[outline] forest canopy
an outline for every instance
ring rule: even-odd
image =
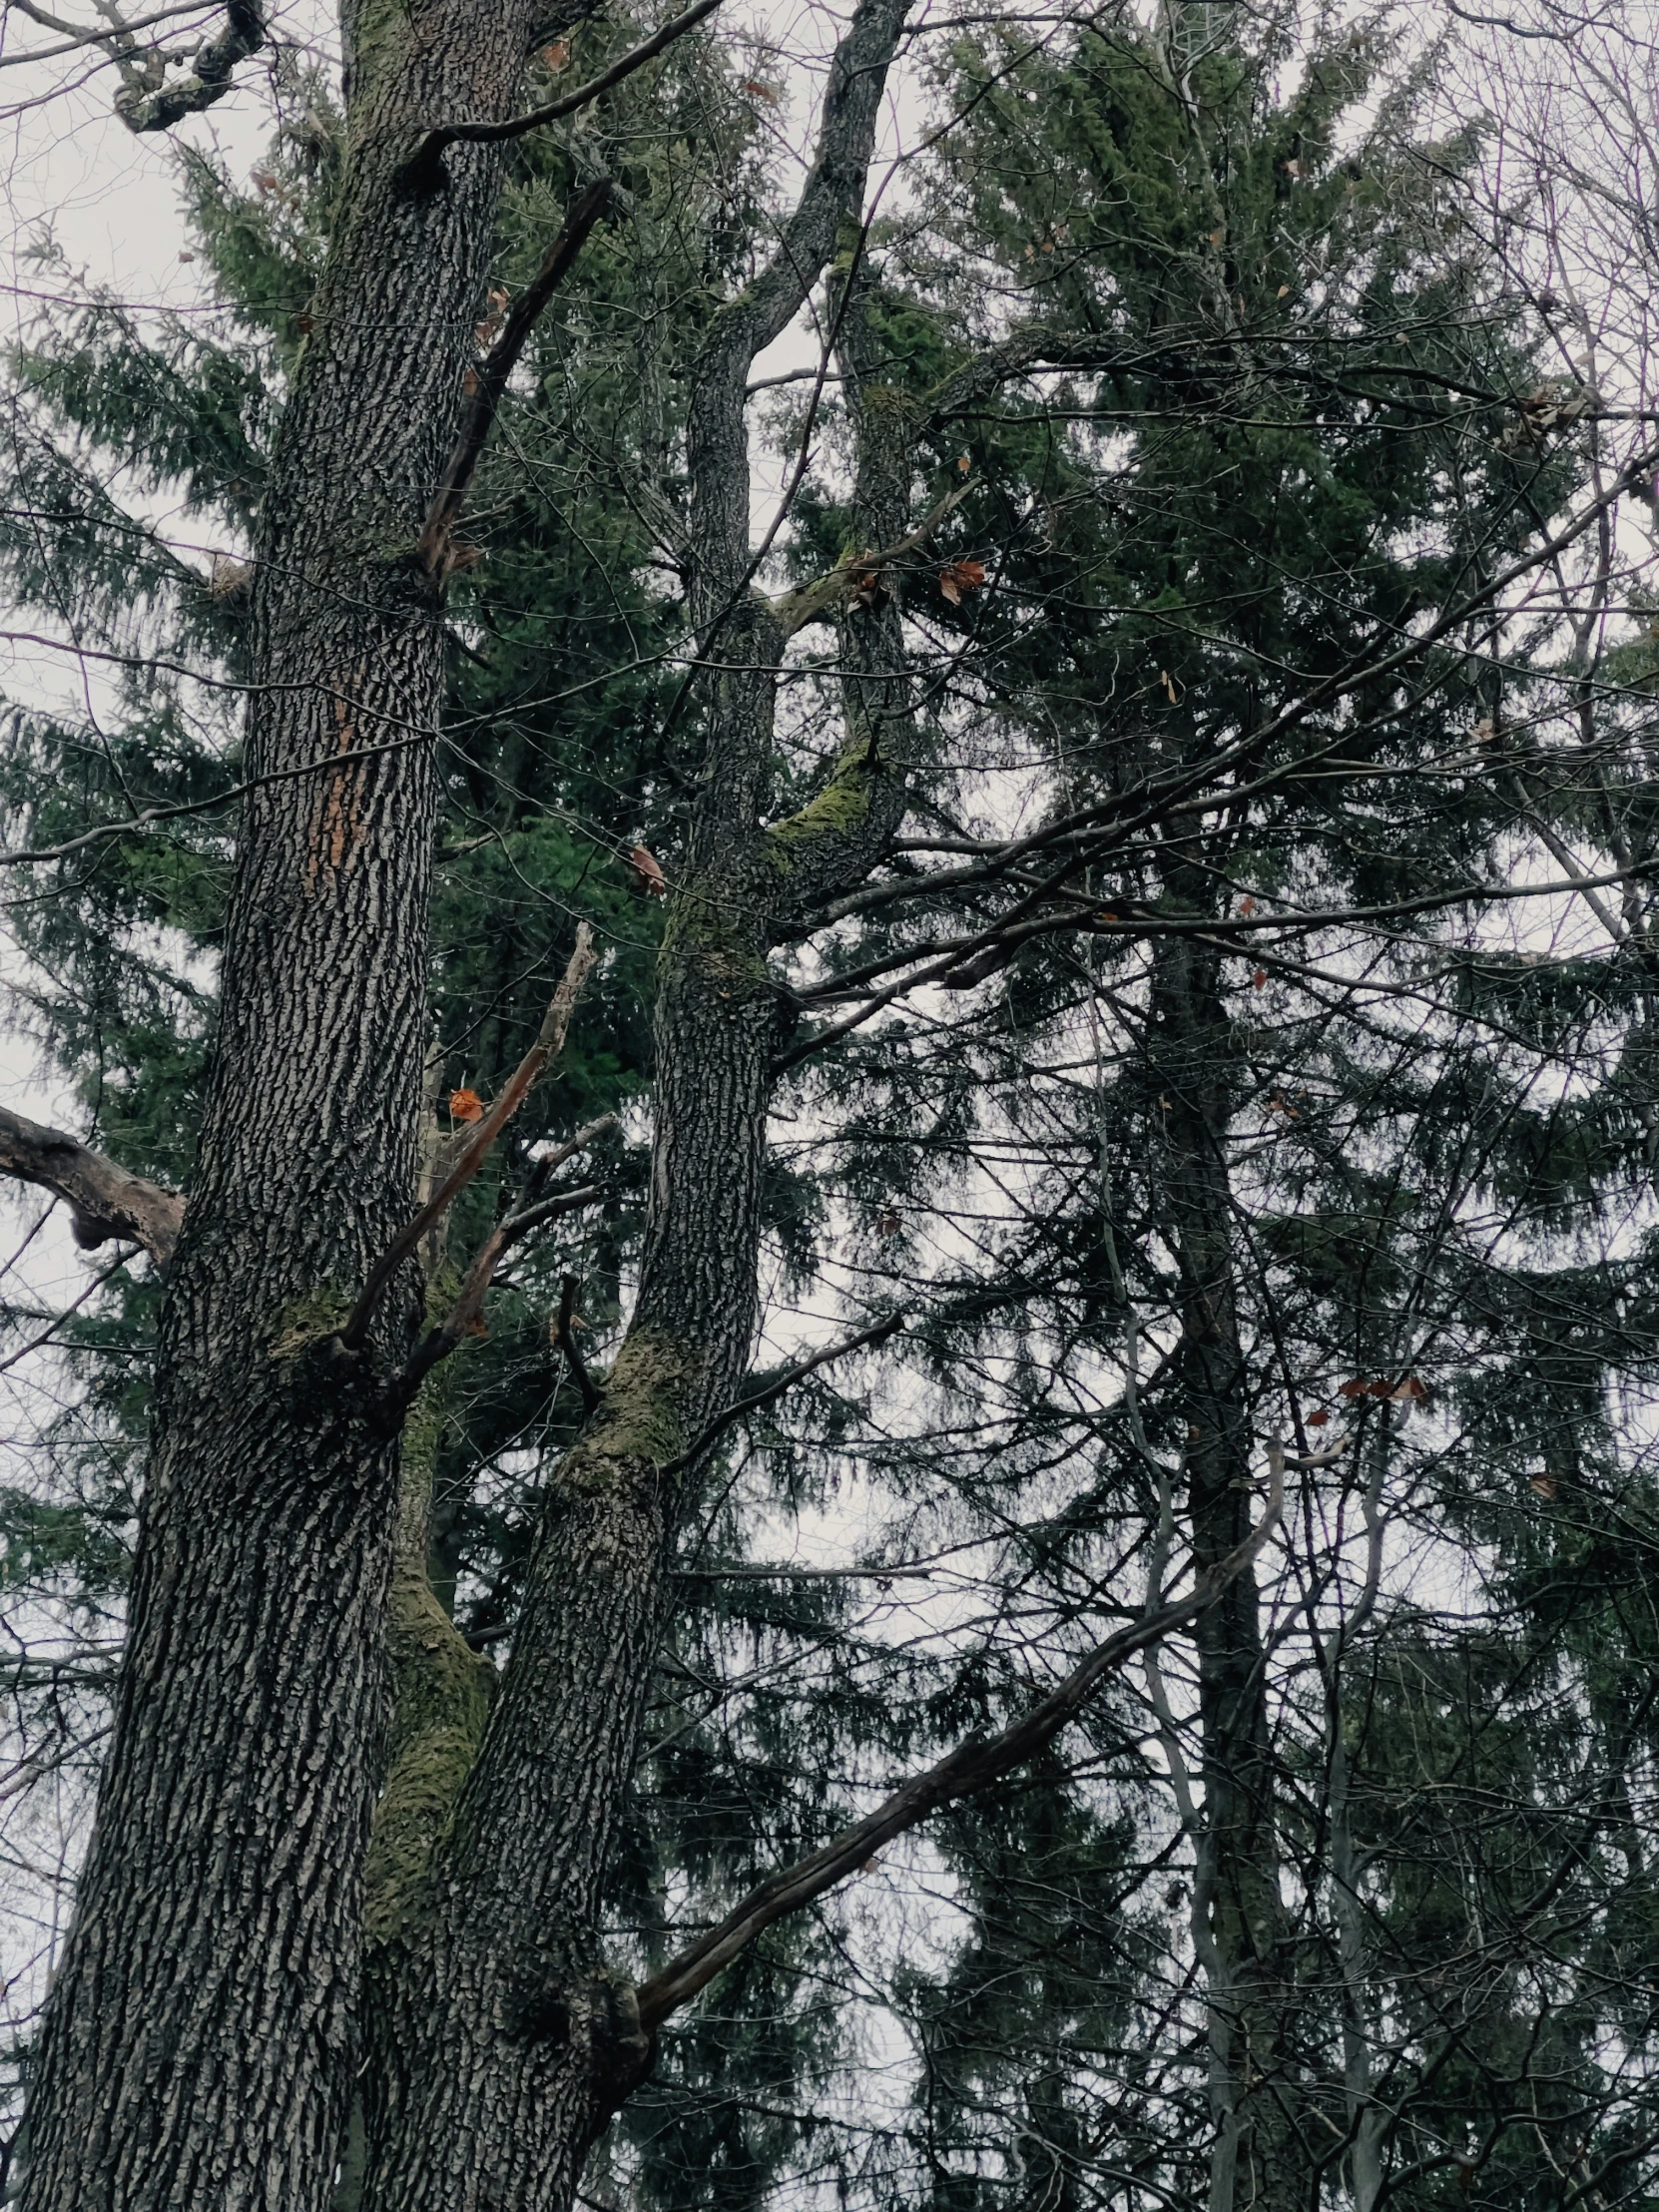
[[[34,2212],[1504,2212],[1659,2204],[1659,1484],[1654,1414],[1659,1135],[1659,427],[1651,323],[1659,53],[1649,12],[1175,3],[988,15],[872,0],[821,15],[429,0],[286,17],[252,1],[71,22],[17,0],[17,116],[96,90],[112,152],[167,163],[194,293],[140,300],[43,225],[19,267],[0,533],[9,627],[0,795],[11,1238],[0,1299],[4,2199]]]

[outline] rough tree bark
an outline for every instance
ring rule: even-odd
[[[427,912],[442,642],[432,589],[413,556],[426,505],[452,435],[490,245],[501,155],[493,146],[453,147],[431,189],[411,190],[402,167],[434,119],[510,114],[538,11],[526,0],[481,9],[468,0],[363,0],[347,12],[348,140],[337,225],[273,461],[254,582],[247,764],[251,777],[336,763],[255,789],[246,801],[226,946],[218,1040],[190,1209],[169,1273],[152,1449],[116,1726],[72,1932],[53,1991],[29,2109],[23,2200],[30,2212],[307,2212],[326,2197],[351,2059],[364,1854],[382,1723],[382,1636],[396,1495],[396,1449],[363,1379],[401,1350],[414,1314],[411,1281],[384,1310],[363,1362],[331,1365],[316,1349],[409,1206],[424,1026]]]
[[[691,605],[702,648],[705,755],[683,862],[671,884],[656,1015],[655,1142],[641,1289],[630,1327],[584,1434],[553,1476],[506,1672],[486,1718],[471,1662],[435,1630],[424,1653],[428,1726],[404,1732],[376,1832],[364,2203],[371,2212],[550,2212],[571,2202],[588,2148],[649,2063],[632,1990],[604,1970],[596,1928],[606,1855],[632,1766],[657,1644],[665,1574],[689,1476],[664,1472],[737,1393],[755,1337],[763,1159],[780,1004],[767,953],[813,899],[862,875],[883,848],[903,798],[861,729],[853,731],[817,802],[794,820],[766,828],[784,621],[751,586],[746,391],[751,362],[791,321],[843,240],[856,237],[881,93],[908,0],[861,0],[831,62],[816,160],[770,267],[718,316],[698,362],[689,433]]]

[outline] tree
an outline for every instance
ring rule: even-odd
[[[901,12],[867,5],[851,19],[826,93],[819,154],[774,252],[749,258],[741,227],[689,319],[683,501],[660,424],[633,421],[615,449],[686,580],[696,676],[667,694],[654,748],[607,733],[596,783],[623,771],[622,804],[589,800],[621,839],[695,733],[683,827],[638,878],[664,921],[641,1278],[626,1332],[602,1381],[575,1354],[574,1293],[563,1293],[557,1345],[590,1405],[529,1541],[472,1523],[493,1580],[466,1624],[511,1656],[495,1697],[429,1584],[439,1363],[474,1320],[504,1243],[576,1193],[534,1180],[484,1238],[462,1284],[408,1266],[424,1070],[427,870],[439,780],[424,751],[437,728],[447,638],[441,590],[470,601],[454,507],[512,360],[467,361],[495,221],[491,124],[434,149],[442,74],[472,66],[466,27],[434,17],[423,57],[358,31],[315,298],[297,308],[243,630],[226,649],[253,697],[237,871],[202,1137],[168,1299],[121,1725],[35,2096],[28,2201],[312,2201],[327,2187],[354,2067],[354,1960],[369,1935],[361,2201],[565,2203],[588,2146],[647,2062],[648,2034],[756,1936],[952,1796],[979,1791],[1049,1745],[1111,1668],[1199,1612],[1204,1940],[1217,2202],[1250,2163],[1293,2194],[1322,2088],[1284,2043],[1306,1997],[1273,1892],[1282,1874],[1244,1485],[1248,1384],[1241,1195],[1226,1162],[1249,1064],[1232,1041],[1231,948],[1266,941],[1293,978],[1308,923],[1235,900],[1314,892],[1318,926],[1415,911],[1424,836],[1447,872],[1431,900],[1489,894],[1468,868],[1496,833],[1480,807],[1401,808],[1382,838],[1365,801],[1328,793],[1333,751],[1357,736],[1395,794],[1434,763],[1425,700],[1463,715],[1489,609],[1565,532],[1547,519],[1570,497],[1573,445],[1531,430],[1508,446],[1525,346],[1470,315],[1461,277],[1389,263],[1394,240],[1369,213],[1313,336],[1259,331],[1232,286],[1325,242],[1350,198],[1334,139],[1360,56],[1338,43],[1285,113],[1235,49],[1086,36],[1054,79],[1015,80],[1109,151],[1097,204],[1048,204],[1049,169],[984,159],[975,115],[1008,131],[996,73],[971,55],[955,134],[986,193],[977,229],[912,281],[904,234],[871,236],[864,177]],[[779,1074],[853,1042],[818,1096],[853,1149],[914,1105],[971,1123],[971,1091],[1033,1089],[1022,1025],[1104,1008],[1137,1039],[1119,1082],[1115,1127],[1164,1130],[1161,1175],[1112,1188],[1106,1236],[1092,1166],[1057,1211],[1059,1263],[991,1236],[997,1264],[917,1332],[936,1382],[964,1350],[996,1357],[989,1318],[1058,1270],[1085,1320],[1055,1371],[1116,1357],[1127,1306],[1176,1339],[1168,1397],[1132,1391],[1092,1511],[1140,1535],[1154,1564],[1144,1617],[1102,1642],[1097,1607],[1047,1599],[1065,1688],[1044,1701],[1027,1646],[940,1700],[938,1733],[1009,1716],[675,1957],[664,1940],[636,1997],[599,1948],[606,1864],[624,1813],[676,1545],[746,1391]],[[804,505],[795,590],[752,589],[745,406],[756,358],[827,276],[825,365],[845,405],[850,497],[832,483]],[[965,836],[957,702],[1019,737],[1066,731],[1074,757],[1034,836]],[[169,1250],[178,1204],[79,1151],[13,1128],[12,1170],[63,1190],[88,1232],[147,1228]],[[952,1079],[900,1102],[902,1035],[868,1026],[893,1001],[889,979],[1000,989],[950,1024]],[[1283,487],[1316,486],[1305,524],[1255,567],[1193,519],[1218,475],[1244,485],[1248,528],[1291,511]],[[1181,1422],[1222,1440],[1187,1456],[1193,1552],[1212,1579],[1161,1608],[1173,1535],[1160,1460]],[[1067,245],[1065,278],[1000,322],[955,310],[985,266]],[[778,725],[789,638],[834,621],[835,657],[818,676],[834,743]],[[1057,371],[1094,380],[1081,411],[1173,420],[1122,455],[1066,448]],[[1033,1471],[1078,1447],[1040,1391],[998,1444]],[[1064,2066],[1032,2086],[1050,2176],[1075,2175]],[[372,1842],[380,1623],[389,1618],[397,1702]],[[1363,1315],[1354,1361],[1400,1390],[1392,1309]],[[480,80],[503,118],[537,23],[514,24]],[[1114,723],[1100,675],[1129,644],[1157,667]],[[395,331],[357,325],[373,283],[425,286]],[[459,1091],[456,1144],[425,1165],[429,1190],[481,1163]],[[1331,1301],[1279,1350],[1293,1405]],[[893,1203],[884,1169],[853,1162],[829,1201]],[[897,835],[907,808],[943,819],[930,870]],[[913,1290],[865,1300],[854,1340],[879,1342]],[[543,269],[564,274],[596,196],[577,197]],[[525,780],[458,724],[479,807],[486,775]],[[139,2000],[117,1974],[195,1930]],[[1131,529],[1095,529],[1100,485],[1132,489]],[[1162,170],[1190,179],[1192,214],[1142,186]],[[1403,317],[1419,332],[1410,359],[1375,358]],[[1060,1579],[1099,1537],[1080,1505]],[[291,280],[281,256],[249,255],[249,282]],[[477,972],[465,943],[443,963],[457,999]],[[1118,945],[1151,946],[1138,981],[1112,972]],[[502,345],[524,331],[534,278],[505,315]],[[140,2055],[164,2047],[174,2071],[158,2096]],[[1270,828],[1292,853],[1277,873],[1256,848]],[[1470,468],[1467,421],[1499,429]],[[1404,543],[1426,514],[1450,549]],[[1269,796],[1254,815],[1237,786],[1247,768]],[[1083,1100],[1091,1160],[1105,1086]]]

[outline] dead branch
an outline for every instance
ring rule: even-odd
[[[191,74],[167,83],[166,58],[159,50],[141,58],[137,42],[112,5],[101,7],[114,26],[105,39],[124,80],[114,102],[115,111],[136,135],[166,130],[188,115],[207,109],[232,90],[235,66],[264,48],[268,28],[261,0],[228,0],[225,26],[216,38],[203,42],[195,54]]]
[[[513,304],[497,340],[476,373],[476,386],[440,483],[429,507],[419,542],[419,555],[428,574],[441,572],[450,533],[456,522],[503,394],[533,326],[575,261],[593,227],[609,205],[613,188],[606,178],[590,185],[577,197],[534,278]]]
[[[345,1350],[360,1348],[382,1297],[401,1266],[414,1254],[421,1240],[478,1171],[497,1136],[562,1047],[582,986],[595,960],[591,927],[585,920],[578,925],[576,944],[535,1041],[493,1104],[477,1124],[430,1199],[417,1212],[370,1271],[358,1299],[337,1340]]]
[[[731,1425],[777,1401],[801,1381],[830,1363],[854,1351],[884,1344],[900,1327],[904,1316],[894,1313],[850,1337],[810,1357],[750,1395],[736,1401],[714,1419],[683,1453],[663,1466],[662,1473],[669,1476],[684,1471]]]
[[[405,172],[418,186],[435,177],[437,162],[448,145],[455,143],[496,143],[511,139],[577,112],[643,66],[713,13],[721,0],[696,0],[694,5],[673,19],[594,78],[565,95],[504,123],[455,123],[435,127],[421,143]]]
[[[599,1403],[601,1393],[589,1375],[574,1339],[574,1309],[580,1279],[567,1273],[562,1279],[560,1306],[549,1334],[553,1347],[563,1355],[582,1397],[585,1411],[590,1416]]]
[[[908,554],[918,549],[968,494],[970,486],[964,483],[944,495],[913,530],[885,549],[845,555],[828,575],[780,596],[772,605],[788,636],[830,613],[853,592]]]
[[[426,1337],[411,1356],[399,1381],[404,1402],[427,1373],[458,1346],[465,1336],[478,1333],[483,1300],[507,1251],[535,1228],[555,1218],[590,1205],[603,1194],[600,1185],[588,1185],[559,1195],[503,1219],[483,1242],[468,1269],[453,1309]]]
[[[1015,1722],[989,1738],[971,1736],[940,1761],[896,1790],[871,1815],[842,1831],[824,1848],[759,1885],[718,1924],[638,1989],[640,2022],[649,2034],[700,1991],[770,1926],[809,1905],[867,1864],[878,1851],[944,1806],[984,1790],[1024,1763],[1065,1729],[1105,1680],[1135,1654],[1208,1609],[1259,1553],[1281,1516],[1287,1457],[1277,1441],[1269,1450],[1270,1490],[1263,1516],[1248,1538],[1197,1580],[1191,1591],[1106,1638],[1066,1679]]]
[[[133,1174],[67,1135],[0,1107],[0,1173],[45,1189],[69,1204],[76,1243],[90,1250],[114,1238],[131,1239],[148,1252],[159,1268],[168,1265],[183,1222],[186,1201],[180,1196]]]

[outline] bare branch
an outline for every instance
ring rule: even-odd
[[[437,1220],[477,1173],[499,1133],[562,1047],[579,994],[595,959],[591,927],[584,921],[578,925],[576,945],[532,1047],[465,1143],[437,1190],[399,1234],[371,1271],[337,1342],[348,1351],[360,1347],[387,1287]]]
[[[641,2025],[649,2034],[709,1983],[772,1924],[806,1907],[869,1863],[875,1853],[944,1806],[983,1791],[1021,1765],[1063,1731],[1107,1677],[1132,1656],[1206,1610],[1257,1556],[1280,1518],[1286,1457],[1277,1442],[1269,1451],[1270,1491],[1263,1517],[1247,1539],[1198,1579],[1189,1595],[1171,1602],[1108,1637],[1057,1687],[1017,1721],[990,1738],[971,1737],[928,1770],[901,1786],[865,1819],[849,1827],[819,1851],[757,1887],[721,1922],[637,1989]]]
[[[115,27],[107,40],[125,81],[114,102],[116,113],[137,134],[167,130],[187,115],[207,109],[233,89],[234,68],[266,45],[267,23],[260,0],[228,0],[225,26],[217,38],[205,42],[196,52],[192,73],[171,83],[165,81],[166,58],[158,51],[141,60],[135,39],[112,7],[105,8]]]
[[[608,178],[592,184],[576,199],[533,280],[513,304],[498,339],[477,372],[477,384],[437,491],[430,504],[419,543],[419,555],[428,573],[441,572],[450,531],[458,517],[502,396],[534,324],[574,263],[591,230],[609,205],[613,188]]]
[[[476,1334],[483,1303],[504,1254],[532,1230],[557,1217],[587,1207],[602,1195],[601,1185],[588,1185],[556,1196],[503,1219],[483,1242],[469,1267],[456,1303],[444,1321],[427,1335],[411,1357],[398,1383],[404,1403],[426,1374],[453,1351],[467,1334]]]
[[[849,1338],[825,1349],[796,1366],[753,1394],[738,1400],[714,1418],[689,1448],[662,1468],[663,1475],[676,1474],[690,1466],[726,1429],[752,1413],[774,1403],[801,1381],[830,1363],[854,1351],[884,1344],[900,1327],[904,1316],[894,1313]]]
[[[561,1302],[550,1332],[550,1342],[565,1358],[583,1400],[585,1412],[591,1415],[599,1403],[601,1393],[589,1375],[574,1339],[574,1308],[580,1280],[570,1273],[562,1278]]]
[[[83,1249],[92,1249],[114,1238],[130,1239],[148,1251],[159,1267],[167,1266],[184,1218],[185,1202],[181,1196],[134,1175],[72,1137],[0,1107],[0,1172],[50,1191],[70,1205],[75,1239]]]
[[[695,0],[695,4],[589,81],[569,93],[519,117],[500,123],[456,123],[435,127],[422,142],[409,164],[407,174],[419,184],[435,176],[437,161],[451,143],[500,143],[576,113],[653,59],[715,11],[722,0]]]

